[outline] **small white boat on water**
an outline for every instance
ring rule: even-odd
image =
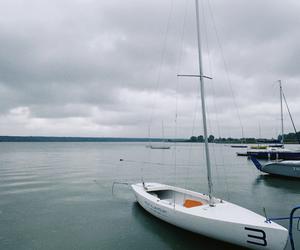
[[[168,145],[165,143],[160,144],[162,143],[158,144],[150,144],[146,145],[147,148],[154,149],[169,149],[172,147]]]
[[[162,121],[162,138],[163,138],[161,142],[157,143],[154,143],[154,144],[150,142],[148,145],[146,145],[147,148],[154,149],[170,149],[171,147],[172,146],[168,145],[165,139],[164,132],[164,125]],[[150,129],[149,131],[149,138],[150,136]]]
[[[150,148],[153,149],[170,149],[170,146],[164,145],[150,145]]]
[[[203,74],[199,27],[199,17],[198,0],[195,0],[196,6],[197,35],[198,47],[199,71],[200,85],[201,93],[202,113],[205,143],[205,154],[209,194],[208,195],[180,188],[157,183],[139,183],[131,185],[137,201],[148,212],[164,221],[184,229],[219,240],[246,247],[253,249],[258,249],[281,250],[285,248],[288,237],[288,230],[272,221],[268,220],[264,217],[247,209],[221,199],[213,197],[212,183],[207,130],[205,101],[204,96],[204,78],[208,78]],[[255,198],[251,198],[253,202],[257,202]]]
[[[234,244],[254,249],[266,249],[275,250],[284,249],[286,245],[288,236],[288,230],[281,226],[273,222],[268,222],[265,217],[259,215],[249,210],[229,202],[216,198],[212,198],[214,203],[210,205],[211,201],[210,196],[180,188],[157,183],[139,183],[131,186],[139,204],[146,210],[153,215],[165,221],[181,228],[213,238]]]

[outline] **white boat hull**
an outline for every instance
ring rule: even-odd
[[[160,145],[156,145],[155,147],[155,145],[151,145],[150,148],[153,149],[170,149],[170,146],[165,145],[161,145],[160,147]]]
[[[176,193],[201,198],[202,200],[209,197],[204,195],[187,190],[178,188],[155,183],[147,183],[146,188],[140,183],[132,185],[138,203],[146,210],[153,215],[169,223],[184,229],[209,237],[234,244],[254,249],[269,249],[275,250],[284,249],[286,245],[288,237],[288,231],[283,227],[273,222],[265,222],[265,218],[251,211],[228,202],[218,200],[213,207],[206,204],[197,207],[187,208],[177,202],[174,202],[169,199],[162,199],[151,194],[152,190],[158,192],[165,190],[175,191]]]
[[[286,161],[272,162],[262,165],[255,157],[251,157],[252,162],[253,162],[257,169],[263,172],[275,175],[283,176],[288,177],[300,178],[300,161]]]
[[[265,164],[266,165],[262,166],[261,171],[272,174],[290,177],[300,178],[300,162],[298,161],[283,161],[281,162],[276,162]]]

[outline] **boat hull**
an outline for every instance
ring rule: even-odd
[[[270,163],[263,166],[262,165],[261,171],[265,172],[270,174],[283,176],[290,177],[300,178],[300,162],[295,163],[289,162],[273,162],[275,163]]]
[[[249,146],[245,145],[231,145],[231,148],[246,148]]]
[[[151,145],[150,148],[153,149],[170,149],[170,146],[155,146]]]
[[[208,237],[253,249],[270,249],[275,250],[284,249],[287,242],[288,232],[286,229],[275,223],[269,223],[265,222],[265,218],[248,210],[231,203],[223,201],[212,207],[207,204],[200,207],[192,208],[187,208],[169,203],[152,196],[144,188],[142,184],[136,184],[132,186],[138,203],[148,212],[164,221],[179,227]],[[153,184],[159,186],[160,184]]]
[[[248,156],[247,152],[236,152],[236,155],[239,156]]]
[[[275,150],[273,151],[269,150],[263,151],[265,150],[257,150],[255,151],[247,151],[247,155],[250,157],[254,157],[258,159],[265,159],[274,160],[278,159],[287,160],[300,160],[300,152],[298,151],[280,151]]]

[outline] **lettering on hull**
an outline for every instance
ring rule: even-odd
[[[300,168],[296,167],[293,167],[294,172],[295,171],[299,171],[300,173]]]
[[[167,211],[159,207],[152,204],[147,201],[143,202],[145,203],[145,205],[155,213],[161,215],[166,216],[167,212]]]
[[[248,241],[247,239],[247,243],[254,244],[254,245],[267,246],[266,234],[263,230],[259,229],[249,228],[250,227],[245,227],[245,230],[249,231],[253,234],[249,234],[247,235],[249,239]]]

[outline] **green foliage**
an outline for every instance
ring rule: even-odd
[[[190,139],[191,142],[197,142],[198,141],[196,136],[192,136]]]
[[[208,142],[214,142],[214,136],[213,135],[209,135],[208,140]]]
[[[204,137],[201,135],[197,137],[199,143],[200,142],[204,142]]]
[[[297,132],[297,135],[296,133],[292,133],[284,134],[284,143],[300,143],[300,132]],[[282,138],[280,134],[278,137],[278,140]]]
[[[213,143],[228,143],[245,144],[249,144],[258,143],[259,140],[255,138],[234,138],[230,137],[228,138],[224,138],[218,137],[220,138],[215,138],[214,135],[209,135],[208,140],[208,142]],[[201,135],[197,136],[191,136],[189,142],[198,142],[203,143],[204,141],[204,137]],[[273,143],[274,139],[259,139],[263,141],[263,143]]]

